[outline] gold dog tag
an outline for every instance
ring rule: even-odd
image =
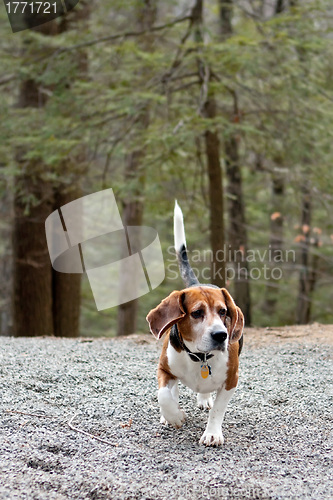
[[[201,375],[203,379],[205,379],[209,376],[210,372],[209,368],[207,364],[203,365],[201,365]]]

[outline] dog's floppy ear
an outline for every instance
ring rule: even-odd
[[[182,297],[184,294],[184,292],[178,291],[174,291],[167,297],[155,308],[150,311],[146,318],[149,324],[151,333],[158,339],[164,334],[166,330],[176,323],[186,315],[182,303]]]
[[[244,318],[243,314],[241,310],[235,303],[233,299],[229,293],[224,287],[221,290],[226,302],[227,310],[227,315],[231,317],[230,333],[229,331],[230,339],[230,343],[233,343],[239,340],[242,335],[243,330],[244,326]]]

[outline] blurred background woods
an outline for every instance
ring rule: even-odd
[[[71,13],[39,27],[12,35],[4,7],[0,10],[2,35],[0,43],[1,91],[1,261],[0,306],[2,335],[117,335],[147,330],[145,314],[172,290],[182,287],[173,251],[172,214],[175,197],[183,208],[192,263],[203,281],[227,286],[246,315],[247,323],[259,326],[332,321],[333,228],[332,222],[333,176],[330,169],[333,162],[333,48],[332,44],[333,6],[329,0],[105,0],[81,1]],[[44,223],[48,214],[71,200],[112,186],[125,224],[154,226],[158,230],[166,265],[166,279],[157,290],[118,308],[97,312],[86,276],[60,274],[52,270],[46,246]]]

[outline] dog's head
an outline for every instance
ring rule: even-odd
[[[156,338],[160,338],[169,328],[176,323],[183,339],[192,343],[197,351],[204,352],[209,352],[213,350],[225,350],[227,343],[235,343],[241,337],[244,325],[244,318],[241,310],[236,305],[230,294],[225,288],[221,289],[203,285],[185,289],[181,291],[174,291],[155,308],[150,311],[147,317],[151,332]]]

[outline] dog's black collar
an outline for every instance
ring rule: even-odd
[[[189,356],[192,361],[197,362],[205,363],[206,361],[214,356],[214,354],[210,354],[199,352],[194,353],[190,351],[183,341],[183,340],[180,335],[178,328],[176,323],[172,328],[170,334],[170,342],[171,344],[175,349],[180,348],[186,352]]]

